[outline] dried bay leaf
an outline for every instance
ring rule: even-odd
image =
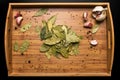
[[[19,46],[17,42],[15,42],[14,45],[14,51],[18,52],[17,51],[19,50]]]
[[[46,8],[42,8],[36,12],[33,16],[34,17],[42,16],[44,14],[49,10]]]
[[[42,44],[40,47],[40,51],[43,52],[45,52],[49,50],[51,46],[45,45],[47,44]]]
[[[97,23],[92,29],[92,33],[96,33],[98,31],[99,27],[99,25]]]
[[[30,44],[26,39],[22,44],[20,48],[20,52],[22,53],[26,51],[29,47]]]
[[[55,23],[57,15],[55,15],[49,18],[47,23],[49,31],[51,32],[51,30],[53,26]]]
[[[26,23],[28,24],[23,25],[20,30],[22,32],[24,32],[28,30],[32,25],[30,23]]]

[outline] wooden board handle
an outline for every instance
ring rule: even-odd
[[[108,48],[110,51],[111,47],[111,42],[110,31],[108,29]]]
[[[11,28],[10,30],[11,25],[10,27],[11,23],[10,18],[11,18],[10,13],[11,15],[11,6],[9,4],[9,6],[6,19],[5,32],[4,38],[5,42],[4,40],[5,44],[4,42],[5,48],[5,53],[6,59],[6,63],[8,71],[8,75],[11,71],[11,67],[9,63],[10,59],[10,56],[8,55],[11,55],[10,52],[11,51],[10,48],[11,50],[10,45],[11,47],[10,43],[11,39],[10,41],[11,33]]]
[[[108,71],[111,75],[112,66],[113,66],[114,52],[114,32],[113,21],[111,12],[110,8],[110,4],[108,4],[108,15],[109,15],[108,19],[110,23],[108,24],[110,25],[108,31],[108,56],[109,54],[108,59]]]

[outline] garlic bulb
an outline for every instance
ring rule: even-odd
[[[96,17],[96,21],[103,21],[106,17],[106,11],[103,11],[102,14]]]
[[[96,21],[103,21],[106,17],[106,12],[107,8],[103,8],[102,6],[96,6],[92,11],[92,15],[94,19],[95,17]]]
[[[99,11],[103,11],[105,9],[101,6],[96,6],[92,11],[94,12]]]

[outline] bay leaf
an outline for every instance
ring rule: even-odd
[[[93,25],[92,32],[92,33],[96,33],[98,31],[99,27],[99,25],[97,23],[94,27]]]
[[[69,30],[66,36],[66,43],[69,43],[67,44],[72,43],[79,42],[80,40],[79,36],[77,36],[77,34],[71,30]]]
[[[52,35],[52,37],[45,40],[44,43],[48,45],[53,45],[60,42],[61,40],[62,39],[58,38],[54,35]]]
[[[49,31],[51,31],[52,28],[56,20],[57,15],[55,15],[49,18],[47,23]]]
[[[20,47],[20,52],[22,53],[26,51],[29,47],[30,43],[26,40],[25,40]]]
[[[48,59],[52,58],[51,57],[50,53],[46,52],[45,54]]]
[[[15,42],[14,45],[14,51],[18,52],[17,51],[19,50],[19,46],[17,42]]]
[[[40,33],[41,30],[40,26],[37,25],[35,28],[35,32]]]
[[[28,24],[23,25],[20,30],[22,32],[24,32],[28,30],[32,25],[30,23],[26,23]]]
[[[40,51],[43,52],[45,52],[49,50],[51,46],[45,45],[47,44],[42,44],[40,47]]]
[[[34,17],[42,16],[44,14],[49,10],[46,8],[42,8],[36,12],[33,16]]]

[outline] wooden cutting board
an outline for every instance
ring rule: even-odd
[[[113,23],[109,3],[10,3],[6,20],[5,35],[5,50],[8,73],[9,76],[111,76],[111,72],[112,68],[114,53],[114,36]],[[42,43],[42,42],[39,37],[38,33],[35,32],[35,29],[36,25],[42,26],[42,20],[46,20],[47,21],[51,16],[56,15],[57,13],[57,18],[55,24],[60,25],[66,25],[69,27],[79,35],[80,35],[84,36],[80,43],[79,48],[80,53],[76,56],[70,56],[70,57],[66,59],[64,58],[58,59],[53,56],[52,56],[50,60],[46,57],[44,53],[40,53],[39,49]],[[98,40],[98,45],[94,47],[90,47],[89,40],[86,38],[87,34],[87,32],[91,29],[87,29],[83,27],[84,22],[83,21],[83,14],[84,12],[88,12],[88,20],[90,20],[95,26],[96,22],[92,17],[92,10],[96,5],[100,5],[108,8],[107,13],[107,17],[103,22],[99,23],[99,27],[100,27],[97,33],[93,34],[94,39]],[[16,28],[17,26],[14,17],[19,10],[23,16],[23,20],[21,26],[25,24],[31,22],[32,26],[29,30],[23,33],[19,31],[21,27]],[[29,49],[23,53],[25,54],[21,54],[20,52],[15,52],[13,49],[13,45],[16,41],[20,45],[24,40],[28,40],[30,43]],[[46,14],[43,15],[39,17],[31,17],[41,8],[47,8],[49,9]]]

